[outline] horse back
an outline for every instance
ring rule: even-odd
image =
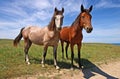
[[[41,28],[36,26],[28,26],[30,27],[26,27],[23,31],[22,33],[24,40],[28,39],[32,42],[36,44],[43,44],[42,40],[43,42],[43,38],[45,33],[45,28]]]

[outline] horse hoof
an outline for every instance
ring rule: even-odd
[[[27,62],[28,65],[30,65],[30,62]]]
[[[85,67],[82,65],[81,65],[77,68],[82,69]]]
[[[43,65],[42,63],[42,67],[45,67],[44,63]]]
[[[72,66],[71,68],[72,72],[74,69]]]
[[[61,68],[58,66],[56,66],[56,69],[59,70]]]

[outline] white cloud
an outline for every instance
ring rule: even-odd
[[[15,22],[0,22],[0,29],[2,29],[3,30],[8,28],[11,30],[12,29],[18,28],[20,26],[16,27],[17,25],[20,25],[18,23]],[[11,29],[10,29],[11,28]]]
[[[99,29],[95,28],[94,29],[92,32],[92,33],[89,34],[84,31],[83,34],[84,34],[84,38],[83,41],[86,42],[99,42],[109,43],[113,42],[111,43],[116,43],[120,42],[120,38],[119,37],[120,33],[119,28],[103,29]]]
[[[29,15],[25,12],[27,11],[22,10],[24,9],[15,5],[9,4],[6,6],[4,6],[0,7],[0,13],[3,13],[8,16],[11,16],[11,18],[14,17],[18,17],[16,18],[21,17],[25,17]]]
[[[82,1],[78,0],[76,2],[73,0],[69,1],[71,0],[67,0],[61,5],[63,5],[66,11],[64,12],[68,13],[75,12],[80,12],[80,7],[82,3]],[[84,4],[84,6],[85,6],[85,5]]]
[[[6,22],[4,22],[2,23],[3,26],[3,23],[4,23],[5,26],[7,27],[11,27],[11,25],[8,25],[12,23],[12,24],[15,24],[14,27],[18,26],[18,25],[24,25],[24,24],[27,25],[27,24],[37,24],[37,25],[43,25],[43,24],[40,24],[44,22],[45,25],[47,25],[49,23],[49,21],[52,16],[53,13],[54,11],[54,7],[58,7],[58,9],[61,9],[63,7],[65,8],[65,12],[67,14],[67,13],[76,12],[76,11],[80,11],[80,4],[81,4],[81,1],[78,1],[76,2],[73,0],[70,1],[69,0],[61,1],[61,0],[25,0],[25,1],[21,0],[18,1],[18,0],[15,0],[4,5],[5,5],[0,7],[0,14],[2,12],[5,16],[8,16],[8,18],[14,19],[12,22],[10,21],[10,23],[8,24],[9,21],[5,18],[6,20],[5,20]],[[73,3],[74,3],[74,6],[73,6]],[[41,21],[38,23],[38,21]],[[5,25],[5,23],[8,23]],[[6,26],[7,24],[8,26]],[[46,21],[46,24],[45,24]],[[14,23],[14,22],[16,22]],[[17,24],[19,24],[17,25]],[[1,20],[1,19],[0,19]],[[12,26],[13,27],[13,26]],[[21,27],[22,27],[22,26]]]
[[[0,34],[0,38],[5,39],[14,39],[18,34],[20,30],[20,28],[19,28],[15,30],[13,29],[6,29],[8,30],[4,29],[6,30],[1,30]]]
[[[117,2],[114,0],[99,0],[98,3],[95,4],[95,7],[98,8],[120,8],[120,3],[119,5],[120,1],[117,1]]]
[[[50,7],[52,6],[49,0],[23,0],[25,1],[21,0],[17,1],[19,0],[15,0],[15,2],[11,3],[17,6],[26,8],[39,10],[48,8],[52,8]]]
[[[55,6],[56,7],[59,9],[61,9],[63,6],[65,10],[64,16],[67,17],[67,16],[71,17],[75,15],[76,18],[75,12],[76,14],[80,12],[80,7],[83,2],[86,9],[87,8],[88,8],[90,4],[88,1],[84,0],[84,2],[81,0],[13,0],[15,1],[7,2],[7,4],[5,0],[5,4],[1,6],[0,4],[0,12],[2,15],[7,17],[8,15],[8,18],[0,18],[0,29],[3,31],[0,31],[0,38],[14,38],[19,32],[22,27],[30,25],[37,25],[41,27],[44,26],[46,26],[49,22],[53,14],[54,10]],[[82,41],[89,42],[101,42],[105,40],[105,42],[108,42],[115,41],[119,42],[120,38],[117,37],[120,35],[119,29],[118,31],[119,27],[117,28],[113,28],[109,29],[105,30],[107,29],[94,28],[93,32],[90,34],[88,34],[84,32],[84,40]],[[112,2],[115,0],[98,0],[100,1],[96,1],[95,8],[107,8],[116,7],[120,7],[120,5],[117,3]],[[10,20],[13,19],[15,20]],[[69,24],[71,24],[70,22]]]

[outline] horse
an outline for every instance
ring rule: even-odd
[[[37,26],[30,26],[22,28],[20,32],[16,38],[14,39],[13,44],[15,46],[17,46],[23,36],[24,42],[24,48],[25,58],[25,62],[28,64],[30,64],[28,54],[29,48],[31,47],[32,43],[36,44],[37,45],[42,45],[44,48],[42,59],[41,63],[43,68],[45,65],[45,59],[48,47],[49,46],[53,47],[54,64],[54,66],[57,68],[55,69],[59,69],[59,67],[57,63],[57,49],[60,36],[60,31],[62,27],[63,21],[64,15],[63,17],[64,9],[63,7],[62,10],[58,10],[55,6],[54,13],[50,22],[46,27],[41,28]]]
[[[73,69],[73,65],[74,53],[74,45],[77,45],[78,55],[78,60],[79,68],[83,67],[81,66],[80,57],[81,42],[83,38],[83,36],[82,32],[83,28],[85,29],[87,33],[91,33],[93,29],[93,28],[91,24],[91,19],[92,17],[90,13],[92,10],[92,6],[93,8],[92,4],[89,8],[90,9],[84,9],[84,7],[85,6],[81,5],[81,13],[79,13],[79,14],[75,20],[70,27],[68,26],[63,27],[61,31],[60,32],[60,38],[62,49],[62,57],[64,60],[64,42],[66,42],[66,46],[65,49],[66,53],[66,57],[68,60],[68,56],[67,51],[70,43],[71,53],[71,69]]]

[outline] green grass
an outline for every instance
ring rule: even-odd
[[[46,60],[45,68],[42,68],[41,64],[40,64],[42,57],[43,48],[42,46],[38,46],[33,44],[29,51],[29,56],[31,64],[29,66],[25,64],[24,59],[24,54],[23,49],[24,45],[22,40],[20,44],[19,44],[17,48],[15,47],[13,47],[12,42],[14,41],[10,40],[0,40],[0,79],[3,79],[17,77],[23,75],[33,75],[37,73],[45,74],[46,72],[50,74],[50,73],[55,72],[57,72],[53,65],[53,55],[52,50],[53,50],[50,46],[47,53]],[[106,63],[112,61],[119,60],[120,56],[120,46],[117,46],[109,44],[91,43],[85,43],[82,45],[81,54],[81,59],[83,66],[88,67],[88,68],[94,65],[95,64],[102,63]],[[69,69],[70,67],[70,60],[62,60],[61,46],[59,44],[58,49],[58,63],[62,70],[63,69]],[[74,50],[75,48],[74,54],[75,52],[75,59],[74,64],[76,64],[77,56],[77,49],[75,46]],[[68,53],[69,59],[71,56],[70,49],[69,48]],[[44,76],[40,76],[39,79],[46,78],[44,79],[48,79],[48,78]],[[55,78],[58,78],[59,76],[58,77],[56,76]]]

